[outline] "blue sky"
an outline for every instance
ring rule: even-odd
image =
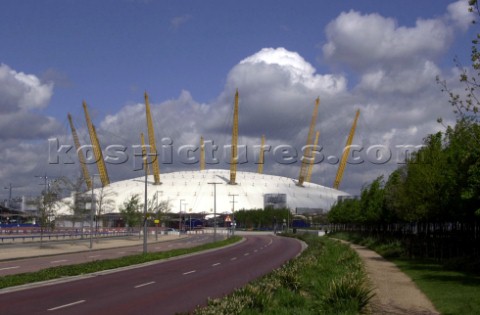
[[[255,143],[254,132],[265,133],[269,139],[301,147],[304,143],[314,98],[320,96],[322,103],[317,127],[325,137],[323,145],[341,149],[356,108],[362,109],[357,141],[363,145],[378,143],[387,146],[409,143],[417,145],[426,134],[441,129],[435,122],[438,115],[453,120],[446,98],[435,84],[435,74],[455,83],[452,60],[456,55],[468,64],[469,43],[477,30],[467,24],[466,1],[157,1],[153,0],[87,1],[64,0],[26,1],[2,1],[0,13],[0,63],[5,71],[0,92],[3,119],[0,123],[0,145],[7,154],[0,158],[4,165],[0,173],[4,183],[18,185],[18,193],[35,193],[40,188],[30,183],[34,175],[48,173],[74,176],[80,168],[48,165],[45,153],[49,137],[60,137],[64,143],[70,143],[66,121],[67,112],[73,113],[81,134],[85,135],[81,101],[86,100],[105,143],[123,142],[126,146],[133,143],[142,129],[140,105],[143,101],[143,91],[149,91],[157,124],[157,139],[168,135],[178,143],[192,143],[202,133],[219,143],[228,142],[227,122],[234,89],[239,88],[246,112],[241,115],[245,144]],[[396,164],[376,165],[346,168],[351,175],[342,188],[356,194],[365,183],[392,170]],[[324,164],[315,169],[316,182],[330,186],[337,167]],[[271,165],[266,171],[276,175],[297,177],[299,165]],[[109,166],[115,179],[133,177],[129,171]],[[400,113],[406,114],[405,119],[389,121]],[[299,82],[291,78],[306,69]],[[280,80],[283,73],[290,78],[289,85]],[[294,63],[275,62],[285,56]],[[20,74],[36,79],[25,83]],[[286,92],[283,97],[270,95],[276,91]],[[412,87],[402,86],[411,84],[409,77],[418,80]],[[269,70],[258,68],[260,64],[270,66]],[[26,105],[22,93],[29,96]],[[166,170],[174,171],[175,167],[165,166]],[[332,132],[332,126],[343,127]],[[251,114],[258,107],[259,114]]]

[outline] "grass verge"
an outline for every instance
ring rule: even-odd
[[[10,275],[0,277],[0,289],[15,286],[31,283],[55,279],[68,276],[74,276],[134,265],[173,257],[197,252],[220,247],[235,243],[242,239],[238,235],[230,238],[220,241],[189,248],[176,249],[164,252],[150,253],[134,255],[114,259],[100,260],[74,265],[53,267],[35,272]]]
[[[398,266],[404,273],[408,275],[432,302],[441,314],[446,315],[469,315],[480,314],[480,275],[461,271],[449,270],[452,266],[445,266],[431,261],[408,259],[402,255],[401,243],[391,242],[383,242],[380,240],[367,237],[362,238],[359,234],[352,235],[347,233],[335,233],[333,237],[350,241],[357,244],[363,245],[375,251],[384,257],[388,258]]]
[[[372,295],[371,290],[367,285],[366,276],[360,259],[356,253],[348,246],[327,238],[310,235],[300,235],[299,238],[307,243],[308,247],[298,258],[294,259],[278,269],[223,298],[210,300],[207,307],[197,309],[193,314],[200,315],[233,314],[271,314],[279,315],[286,314],[358,314],[364,311]]]

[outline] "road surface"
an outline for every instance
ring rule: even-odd
[[[0,276],[29,272],[32,272],[51,267],[84,263],[98,260],[113,259],[125,256],[138,254],[143,252],[143,245],[124,246],[120,247],[105,249],[52,255],[48,255],[49,252],[56,252],[47,248],[39,251],[37,245],[33,244],[26,245],[20,244],[15,248],[25,251],[33,251],[35,250],[45,256],[28,258],[29,259],[13,259],[0,261]],[[212,242],[214,236],[207,234],[195,235],[183,238],[174,238],[164,242],[148,243],[148,252],[155,252],[166,251],[181,248],[193,247]],[[112,240],[113,244],[117,244],[122,243],[123,245],[133,243],[130,239],[123,240]],[[48,246],[61,246],[63,249],[72,246],[67,244],[55,245],[48,244]],[[109,240],[102,240],[103,244]],[[0,250],[5,249],[0,246]]]
[[[301,252],[302,246],[298,240],[270,235],[266,236],[253,235],[246,237],[244,242],[225,248],[183,258],[118,272],[91,275],[79,280],[7,293],[8,289],[0,290],[0,311],[1,315],[26,314],[103,314],[114,314],[118,315],[129,314],[172,314],[191,311],[198,305],[205,305],[208,298],[220,297],[258,277],[263,275],[278,267]]]

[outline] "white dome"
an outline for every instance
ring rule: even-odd
[[[304,187],[296,187],[296,181],[290,178],[249,172],[237,172],[236,180],[237,184],[233,185],[228,184],[230,177],[230,170],[209,169],[202,171],[186,171],[161,174],[161,185],[153,185],[153,174],[147,177],[147,196],[150,201],[157,193],[158,201],[169,201],[172,214],[180,211],[180,203],[182,203],[182,212],[203,213],[213,213],[214,203],[214,185],[210,184],[214,182],[219,183],[216,187],[216,213],[232,212],[232,195],[235,195],[235,210],[264,208],[264,194],[285,194],[287,207],[293,210],[299,208],[322,209],[327,212],[340,195],[349,195],[344,192],[312,183],[304,183]],[[142,203],[144,202],[145,187],[144,176],[136,178],[115,182],[104,188],[104,195],[115,202],[114,212],[118,212],[123,203],[133,195],[138,194]],[[97,196],[101,193],[99,187],[94,192]]]

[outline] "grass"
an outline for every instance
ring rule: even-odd
[[[417,261],[401,259],[396,259],[392,261],[414,281],[417,285],[428,297],[439,311],[444,315],[473,315],[480,314],[480,276],[464,272],[445,270],[441,265],[426,261]]]
[[[462,267],[452,264],[444,265],[434,262],[426,260],[418,260],[406,258],[400,242],[390,241],[386,242],[379,239],[375,239],[371,237],[363,237],[358,234],[342,233],[335,233],[332,237],[348,240],[354,243],[366,246],[395,263],[404,273],[408,275],[431,301],[439,312],[444,315],[472,315],[480,314],[480,275],[456,270],[448,270],[457,267]]]
[[[102,271],[164,259],[182,255],[220,247],[235,243],[242,239],[238,235],[224,240],[189,248],[176,249],[164,252],[150,253],[134,255],[114,259],[94,261],[77,265],[61,266],[44,269],[36,272],[8,275],[0,277],[0,289],[15,286],[31,283],[55,279],[68,276],[74,276]]]
[[[367,285],[366,276],[360,259],[356,253],[348,246],[332,240],[311,235],[297,236],[308,243],[308,248],[297,258],[289,262],[282,267],[221,299],[210,300],[207,307],[197,309],[194,314],[198,315],[235,314],[247,315],[262,314],[282,315],[299,314],[358,314],[365,311],[368,303],[372,295],[371,290]]]

